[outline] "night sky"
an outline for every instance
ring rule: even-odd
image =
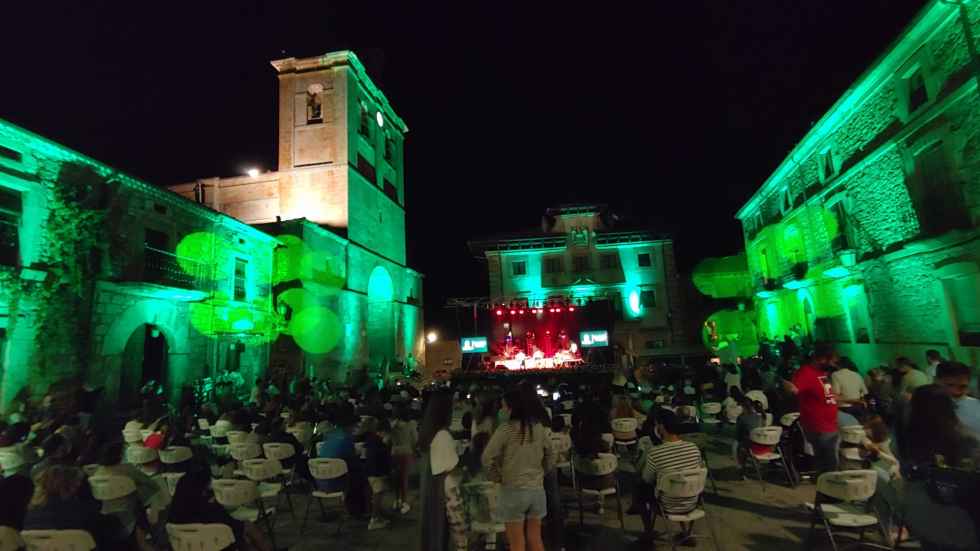
[[[574,3],[505,2],[171,2],[165,11],[150,10],[137,2],[17,2],[5,6],[0,44],[7,53],[0,93],[0,116],[162,187],[200,177],[238,175],[251,164],[270,171],[276,166],[276,76],[268,60],[290,56],[301,57],[352,48],[410,128],[405,150],[409,264],[425,274],[426,320],[437,326],[446,296],[486,295],[485,267],[470,257],[465,241],[477,237],[536,228],[546,207],[573,202],[605,202],[637,224],[673,236],[682,269],[690,269],[700,258],[737,252],[742,244],[734,213],[829,106],[898,35],[926,0],[734,0],[654,2],[642,10],[632,2]]]

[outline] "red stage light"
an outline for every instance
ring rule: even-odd
[[[510,314],[512,315],[516,314],[516,311],[514,310],[510,310]]]
[[[497,309],[495,313],[496,313],[497,316],[499,316],[503,315],[503,311],[499,309]]]
[[[570,311],[568,312],[573,312],[575,311],[575,307],[573,306],[569,306],[568,310]]]
[[[562,309],[561,308],[557,308],[556,311],[557,313],[561,313],[562,311]]]
[[[522,308],[520,311],[519,309],[519,314],[523,315],[525,312]]]

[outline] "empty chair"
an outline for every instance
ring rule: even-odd
[[[693,530],[695,521],[707,518],[703,505],[703,494],[707,477],[707,469],[703,468],[658,473],[656,489],[657,513],[666,521],[669,539],[672,549],[676,550],[677,545],[693,538],[704,537],[710,538],[717,550],[717,543],[713,534],[695,534]],[[696,504],[694,509],[687,511],[679,511],[674,503],[678,501],[685,501],[696,498]],[[680,537],[675,540],[673,530],[673,523],[679,524],[681,528]]]
[[[173,524],[167,523],[167,529],[168,537],[173,551],[219,551],[237,543],[230,527],[223,524]]]
[[[161,462],[167,465],[179,464],[192,459],[193,457],[193,452],[190,447],[182,446],[170,446],[159,451],[159,457]]]
[[[246,460],[258,458],[262,455],[262,450],[258,444],[253,442],[254,443],[241,443],[229,444],[229,454],[239,465],[239,469],[242,462]],[[241,476],[244,474],[237,470],[236,469],[235,474]]]
[[[275,547],[274,530],[272,516],[274,509],[268,509],[260,502],[257,483],[251,480],[231,479],[217,479],[212,481],[212,488],[216,501],[228,510],[230,515],[237,520],[253,522],[263,521],[266,526],[270,539]]]
[[[126,462],[138,466],[158,460],[158,452],[154,449],[134,445],[126,448],[125,452]]]
[[[245,476],[258,484],[258,491],[260,500],[275,498],[277,508],[279,499],[284,493],[291,513],[294,517],[294,509],[289,492],[283,492],[283,483],[275,481],[281,477],[283,469],[281,463],[275,459],[249,459],[242,462],[242,471]]]
[[[751,443],[769,450],[764,452],[759,452],[751,446],[747,455],[748,460],[755,467],[763,492],[765,492],[765,481],[762,475],[762,465],[776,462],[782,466],[790,486],[795,486],[795,480],[791,473],[785,458],[781,451],[780,443],[783,429],[779,427],[768,426],[756,428],[750,431],[750,439]]]
[[[280,463],[294,457],[296,453],[294,446],[286,443],[266,443],[262,445],[264,454],[267,459],[273,459],[279,461]],[[282,473],[284,475],[291,475],[294,471],[294,469],[283,468]]]
[[[721,420],[718,418],[722,410],[722,405],[718,402],[704,402],[701,407],[701,422],[707,425],[714,426],[720,426]]]
[[[576,489],[579,505],[580,525],[584,524],[584,496],[595,497],[598,503],[600,515],[603,509],[605,498],[611,495],[616,497],[618,515],[622,529],[625,529],[621,499],[618,489],[618,482],[614,476],[607,476],[615,473],[618,467],[618,458],[615,454],[599,453],[597,460],[583,460],[579,458],[575,458],[575,469],[579,471],[579,475],[584,474],[591,476],[604,477],[599,480],[609,480],[598,487],[592,488],[582,488],[584,483],[580,483]]]
[[[301,527],[301,532],[304,530],[313,501],[317,502],[322,514],[326,516],[323,500],[337,500],[343,510],[346,497],[346,477],[348,470],[346,462],[340,459],[325,458],[310,459],[308,463],[312,477],[318,482],[343,479],[345,483],[342,489],[330,492],[314,489],[308,502]],[[343,523],[338,521],[337,533],[339,533]]]
[[[858,531],[860,545],[891,550],[891,546],[863,541],[865,529],[878,527],[887,542],[887,536],[874,509],[869,502],[876,490],[877,474],[875,470],[852,470],[822,473],[818,478],[816,498],[812,506],[813,515],[807,539],[807,549],[812,544],[816,523],[821,522],[834,550],[839,549],[835,537],[841,531]],[[832,500],[836,502],[827,503]]]
[[[499,485],[494,482],[472,482],[463,485],[464,493],[476,495],[477,499],[465,499],[464,501],[470,532],[477,534],[484,538],[484,548],[489,551],[495,550],[498,534],[504,533],[506,529],[504,524],[496,521],[495,516],[497,502],[499,495]]]
[[[21,537],[26,544],[29,551],[89,551],[96,548],[96,544],[90,533],[83,530],[28,530],[21,532]]]

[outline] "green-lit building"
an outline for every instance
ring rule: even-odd
[[[126,407],[138,404],[138,390],[149,380],[161,381],[174,399],[182,387],[200,377],[229,369],[248,380],[265,371],[272,337],[277,334],[271,291],[276,239],[237,220],[129,176],[0,119],[0,389],[0,408],[6,410],[20,392],[28,389],[36,400],[53,383],[74,380],[105,387],[104,407]]]
[[[864,369],[903,354],[922,362],[924,350],[935,347],[946,355],[977,365],[980,348],[980,249],[977,226],[980,215],[980,96],[976,37],[980,32],[980,3],[930,1],[891,46],[812,127],[736,215],[743,227],[759,333],[778,338],[797,325],[803,333],[834,342]]]
[[[574,326],[569,332],[573,340],[578,338],[577,330],[600,329],[609,331],[610,344],[642,361],[652,357],[681,356],[702,351],[690,345],[686,311],[677,272],[672,239],[644,230],[630,230],[617,226],[615,215],[602,205],[575,205],[548,209],[543,217],[541,230],[501,236],[470,242],[470,250],[486,258],[489,281],[489,305],[504,315],[495,323],[489,336],[499,342],[509,330],[519,339],[522,325],[539,328],[540,323],[521,322],[520,313],[511,320],[511,310],[530,316],[526,308],[546,310],[533,314],[539,319],[551,315],[549,304],[563,306],[568,317],[567,306],[577,307],[575,323],[562,321],[544,326],[557,330]]]
[[[285,254],[295,273],[276,276],[277,309],[291,321],[296,313],[301,315],[274,345],[270,361],[274,371],[301,372],[344,382],[350,374],[349,369],[378,371],[383,364],[424,360],[421,275],[406,265],[405,190],[403,143],[408,129],[381,90],[376,87],[353,52],[341,51],[308,58],[288,58],[271,62],[279,78],[278,171],[228,178],[206,178],[172,187],[173,191],[277,236],[287,236],[292,245]]]

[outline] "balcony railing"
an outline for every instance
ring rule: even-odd
[[[172,253],[147,246],[144,249],[144,257],[142,277],[143,282],[156,284],[185,289],[205,291],[210,291],[209,265],[201,261],[184,257],[179,257]]]

